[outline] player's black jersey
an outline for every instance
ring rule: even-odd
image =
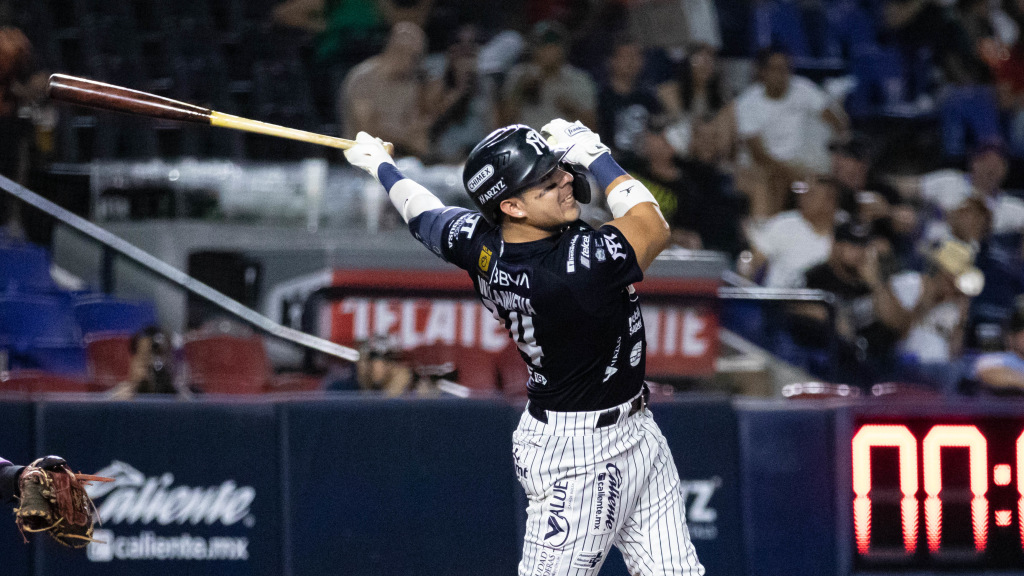
[[[561,233],[542,240],[523,243],[504,243],[499,228],[487,223],[478,212],[449,208],[430,215],[431,225],[418,225],[416,218],[409,225],[417,237],[446,260],[468,271],[481,302],[509,331],[529,369],[528,394],[531,402],[544,409],[558,411],[590,411],[612,407],[630,399],[641,390],[645,369],[645,334],[638,299],[631,285],[643,278],[635,253],[619,230],[608,224],[596,230],[582,221],[573,222]]]

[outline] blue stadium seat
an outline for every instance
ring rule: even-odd
[[[148,326],[157,324],[155,308],[151,302],[116,299],[102,295],[90,295],[79,299],[74,304],[74,315],[83,334],[87,335],[99,332],[115,332],[129,334],[133,334]]]
[[[63,295],[26,295],[9,293],[0,297],[0,342],[22,348],[45,345],[52,346],[82,345],[82,335],[74,316],[70,298]]]
[[[39,369],[62,374],[86,374],[86,355],[79,328],[73,317],[70,299],[62,295],[17,295],[7,294],[0,298],[0,346],[7,354],[10,367],[18,369]]]
[[[49,256],[46,250],[38,246],[27,244],[6,243],[0,246],[0,291],[7,292],[15,291],[28,292],[55,292],[57,288],[50,274],[50,263]]]

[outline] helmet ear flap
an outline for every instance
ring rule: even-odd
[[[573,175],[573,196],[580,204],[586,204],[590,203],[592,196],[591,186],[587,178],[583,172],[566,162],[561,162],[559,168]]]

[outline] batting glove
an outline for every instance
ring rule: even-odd
[[[344,155],[350,164],[363,170],[379,180],[379,169],[382,164],[387,163],[394,166],[395,162],[385,149],[383,141],[379,138],[373,137],[367,133],[360,131],[355,138],[356,145],[344,151]]]
[[[594,161],[602,155],[610,152],[608,147],[601,143],[599,135],[595,133],[578,121],[571,123],[563,119],[554,119],[540,129],[542,135],[551,146],[558,147],[572,146],[564,158],[568,161],[589,169]]]

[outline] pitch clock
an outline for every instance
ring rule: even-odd
[[[894,572],[904,568],[942,571],[966,569],[991,570],[1024,570],[1024,412],[1020,415],[914,415],[906,416],[862,414],[854,417],[849,437],[850,487],[847,504],[852,564],[857,572]]]

